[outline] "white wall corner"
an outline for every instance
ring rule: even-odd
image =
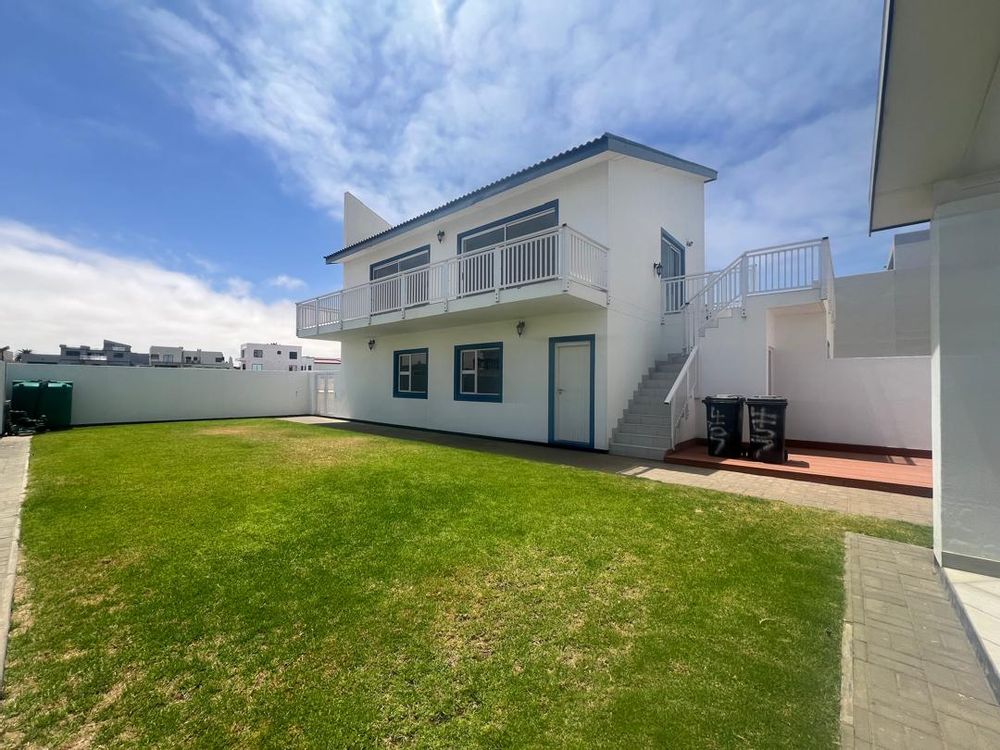
[[[344,197],[343,226],[343,246],[347,247],[390,228],[391,224],[380,216],[350,192],[345,192]]]

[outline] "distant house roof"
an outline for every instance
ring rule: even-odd
[[[313,357],[314,363],[321,364],[342,364],[341,358],[331,358],[317,357]]]
[[[607,151],[618,153],[691,173],[710,181],[717,179],[717,171],[653,148],[606,132],[602,136],[558,154],[454,199],[436,208],[412,218],[326,256],[326,263],[335,263],[352,254],[397,235],[473,205],[486,199],[540,177]]]

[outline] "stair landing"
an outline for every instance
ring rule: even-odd
[[[789,460],[783,464],[768,464],[744,459],[715,457],[708,455],[706,445],[695,445],[667,455],[664,459],[666,463],[726,471],[732,471],[767,476],[774,476],[826,484],[883,491],[932,498],[932,460],[928,458],[899,455],[889,453],[871,453],[803,448],[789,448]]]

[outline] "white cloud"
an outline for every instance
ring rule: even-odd
[[[126,6],[159,62],[164,88],[178,93],[203,124],[245,137],[265,148],[284,175],[317,206],[339,217],[343,191],[352,191],[392,221],[402,219],[609,129],[721,169],[708,225],[726,253],[737,238],[745,248],[784,232],[838,234],[863,225],[879,32],[879,8],[869,0],[820,3],[751,0],[598,2],[438,2],[415,3],[258,0],[247,5],[228,5],[226,15],[201,5],[190,16],[134,3]]]
[[[303,288],[307,285],[304,280],[284,274],[280,274],[267,280],[270,285],[288,290],[294,290]]]
[[[291,301],[265,303],[251,296],[247,281],[230,279],[231,291],[217,291],[201,279],[134,258],[119,257],[97,249],[87,248],[23,223],[0,219],[0,277],[3,281],[3,292],[0,296],[0,345],[10,345],[13,349],[30,348],[39,353],[58,351],[59,344],[99,344],[105,338],[131,343],[136,351],[146,351],[150,345],[177,345],[225,352],[227,356],[238,356],[238,345],[246,341],[281,341],[291,343],[295,338],[295,307]],[[302,341],[306,354],[339,356],[339,343]]]

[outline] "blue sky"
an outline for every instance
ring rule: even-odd
[[[63,344],[119,337],[143,348],[153,343],[236,349],[240,339],[291,339],[292,301],[339,287],[339,268],[323,266],[322,256],[340,246],[342,193],[349,189],[393,222],[402,219],[608,130],[719,169],[720,179],[708,188],[708,253],[715,267],[751,247],[830,234],[839,275],[881,268],[890,237],[867,238],[867,184],[873,128],[881,10],[878,2],[667,2],[593,3],[501,2],[312,2],[305,0],[194,2],[14,0],[0,4],[0,270],[20,290],[0,304],[0,342],[44,350]]]

